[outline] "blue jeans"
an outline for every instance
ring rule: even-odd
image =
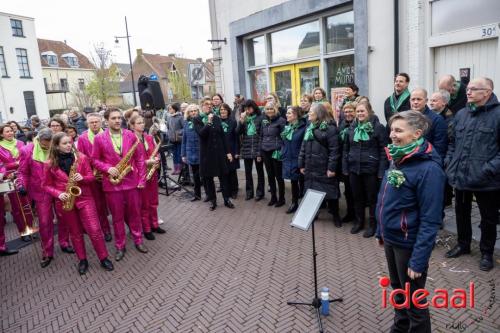
[[[182,163],[181,156],[181,143],[173,143],[172,146],[173,164],[180,164]]]

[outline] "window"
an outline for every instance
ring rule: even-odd
[[[19,69],[19,74],[21,78],[31,78],[29,66],[28,61],[27,50],[25,49],[20,48],[16,48],[16,53]]]
[[[22,37],[24,37],[23,31],[22,22],[21,20],[13,19],[11,19],[11,25],[13,36]]]
[[[319,45],[319,21],[318,20],[276,32],[271,34],[271,42],[272,62],[275,63],[297,59],[306,57],[319,55],[320,48]]]
[[[353,11],[349,11],[344,13],[332,16],[327,18],[326,22],[327,26],[326,31],[326,44],[327,52],[331,52],[345,50],[354,49],[354,15]]]
[[[78,86],[80,90],[84,90],[85,88],[85,82],[83,78],[79,78],[81,79],[78,79]]]
[[[257,37],[247,40],[248,60],[248,66],[254,66],[265,65],[266,61],[265,52],[265,40],[264,36]]]
[[[68,53],[62,55],[63,58],[70,67],[79,67],[78,58],[72,53]]]
[[[65,91],[69,91],[68,82],[68,80],[64,78],[59,80],[61,81],[60,82],[61,90]]]
[[[53,52],[52,51],[42,52],[42,58],[47,62],[49,66],[53,67],[57,67],[58,65],[58,59],[57,55]]]
[[[328,87],[333,88],[344,87],[350,84],[354,83],[354,55],[349,55],[345,56],[337,57],[327,59],[327,67]]]
[[[3,47],[0,46],[0,65],[1,73],[2,77],[8,77],[8,75],[5,60]]]

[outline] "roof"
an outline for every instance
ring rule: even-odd
[[[130,64],[128,63],[113,63],[118,69],[120,73],[122,73],[125,77],[130,71]]]
[[[49,40],[43,39],[38,39],[38,45],[40,54],[51,51],[57,55],[58,59],[58,68],[76,68],[71,66],[63,59],[63,55],[73,54],[78,58],[79,69],[89,69],[93,71],[94,67],[87,57],[82,54],[65,43],[60,41]],[[43,57],[41,57],[41,61],[42,67],[51,67]]]
[[[174,56],[165,56],[157,54],[151,54],[143,53],[142,55],[144,60],[150,64],[155,72],[159,77],[166,78],[174,66],[180,72],[187,73],[187,68],[189,63],[198,63],[198,61],[194,59],[179,58]]]
[[[131,80],[126,80],[128,81],[124,81],[120,82],[119,89],[119,93],[123,94],[124,93],[132,93],[132,87]],[[137,81],[134,82],[135,90],[137,92],[138,92],[138,88]]]

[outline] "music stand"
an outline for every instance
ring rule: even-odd
[[[288,301],[287,305],[303,305],[312,306],[315,310],[318,324],[319,332],[324,333],[320,314],[321,300],[318,296],[317,259],[316,261],[317,254],[315,243],[315,238],[314,223],[319,209],[326,193],[314,190],[308,189],[302,200],[298,209],[294,215],[291,225],[292,227],[296,227],[305,231],[308,231],[310,226],[312,226],[313,263],[314,281],[314,297],[312,302],[302,302]],[[330,303],[343,301],[342,297],[335,299],[329,300]]]

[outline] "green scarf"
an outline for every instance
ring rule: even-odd
[[[404,146],[395,146],[394,144],[390,144],[386,147],[388,147],[389,154],[392,158],[394,160],[398,160],[402,158],[412,152],[416,149],[421,145],[423,144],[424,140],[422,137],[417,140]]]
[[[252,136],[257,134],[256,127],[254,121],[254,120],[256,117],[255,113],[254,115],[248,116],[246,118],[245,122],[247,127],[246,134],[248,136]]]
[[[224,133],[227,133],[229,128],[229,124],[227,122],[223,121],[221,121],[221,123]]]
[[[218,107],[213,107],[212,110],[215,115],[220,116],[220,106]]]
[[[396,104],[396,97],[395,93],[390,96],[390,104],[392,112],[392,113],[396,113],[403,103],[410,95],[410,91],[407,89],[405,89],[399,96],[399,97]]]
[[[201,118],[204,125],[205,123],[205,126],[208,122],[208,114],[207,114],[203,112],[201,112],[200,115]]]
[[[123,139],[121,129],[119,134],[112,134],[110,131],[110,134],[113,146],[114,149],[117,154],[121,155],[122,146],[123,142]]]
[[[92,145],[94,143],[94,139],[96,134],[95,135],[93,131],[89,129],[87,133],[88,133],[88,138]],[[103,132],[103,130],[104,129],[100,128],[97,134],[99,134]]]
[[[190,119],[187,123],[189,129],[193,129],[193,123]]]
[[[275,150],[272,155],[272,158],[276,160],[281,161],[282,159],[281,151],[279,150]]]
[[[327,102],[329,101],[325,98],[320,99],[322,100],[314,101],[313,104],[316,103],[322,103]]]
[[[19,155],[19,151],[17,147],[17,141],[18,140],[14,139],[10,141],[4,139],[0,141],[0,146],[8,150],[12,156],[13,158],[17,158]]]
[[[48,149],[46,150],[43,149],[40,144],[38,138],[35,138],[33,144],[34,142],[34,147],[32,157],[33,160],[43,163],[48,159],[49,151]]]
[[[458,96],[458,94],[461,84],[459,81],[456,81],[454,84],[454,92],[455,93],[451,94],[450,98],[453,102]]]
[[[353,140],[354,142],[365,141],[369,141],[370,137],[369,135],[373,132],[373,127],[370,121],[366,121],[362,123],[358,122],[357,126],[354,131],[354,136]]]
[[[304,140],[305,141],[309,141],[313,139],[314,137],[314,131],[317,127],[318,129],[318,125],[317,123],[313,123],[311,122],[307,128],[305,133]],[[319,124],[319,128],[321,130],[326,130],[326,129],[328,126],[328,124],[324,121]]]
[[[473,112],[476,111],[477,107],[478,106],[474,103],[469,103],[468,105],[469,107]]]
[[[294,131],[298,128],[299,124],[299,123],[297,120],[296,122],[285,126],[285,127],[281,134],[282,139],[284,139],[290,141],[292,140]]]
[[[340,139],[343,141],[345,141],[346,137],[349,127],[345,127],[341,132],[340,130]]]

